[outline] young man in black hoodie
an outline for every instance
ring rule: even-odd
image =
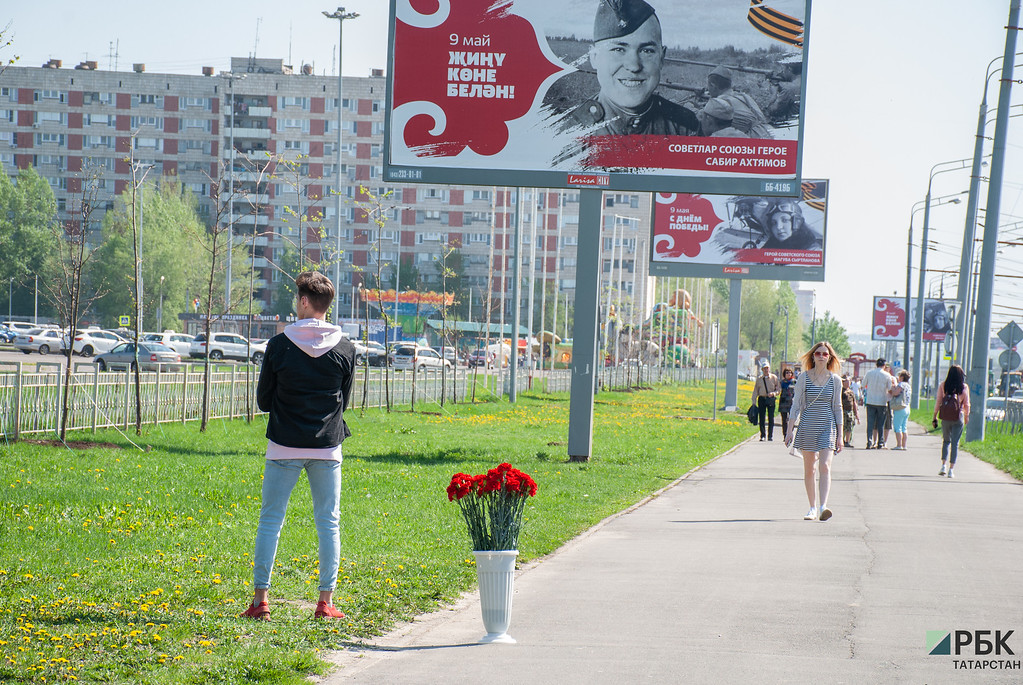
[[[303,469],[307,472],[313,500],[314,517],[319,543],[319,597],[314,616],[318,618],[343,618],[344,614],[333,606],[332,599],[339,566],[339,502],[341,485],[342,441],[351,434],[343,418],[351,394],[355,364],[355,348],[339,328],[326,322],[326,314],[334,298],[335,290],[330,280],[319,272],[304,272],[295,280],[298,291],[296,305],[297,321],[269,341],[256,390],[259,409],[268,413],[266,464],[262,489],[262,504],[256,537],[254,557],[254,599],[242,616],[262,620],[269,620],[268,595],[276,550],[290,495]]]

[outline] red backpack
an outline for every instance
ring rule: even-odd
[[[959,395],[946,393],[943,398],[939,407],[938,416],[943,420],[955,422],[960,421],[961,405]]]

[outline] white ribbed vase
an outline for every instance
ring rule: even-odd
[[[512,612],[514,573],[517,550],[505,551],[474,551],[479,585],[480,601],[483,621],[487,634],[478,641],[481,643],[515,643],[516,641],[507,634]]]

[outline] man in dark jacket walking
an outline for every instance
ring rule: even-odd
[[[262,620],[269,620],[268,595],[276,551],[290,495],[303,469],[308,473],[319,545],[319,597],[314,616],[318,618],[343,618],[344,614],[334,607],[332,601],[340,560],[339,503],[341,485],[342,441],[351,434],[342,416],[349,402],[354,376],[355,348],[339,328],[326,322],[326,313],[334,299],[335,289],[327,277],[317,272],[304,272],[296,280],[298,294],[296,304],[297,321],[268,342],[257,388],[257,402],[260,410],[268,412],[266,463],[262,488],[262,504],[256,537],[254,557],[254,599],[242,616]]]

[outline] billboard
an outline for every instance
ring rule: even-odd
[[[801,183],[799,199],[741,195],[656,194],[653,205],[650,276],[824,281],[828,181],[814,180]]]
[[[872,327],[872,341],[904,341],[906,320],[905,311],[905,299],[893,296],[874,296]],[[923,330],[922,341],[927,342],[944,342],[947,336],[953,334],[955,312],[959,304],[957,300],[946,300],[925,298],[924,303]],[[910,340],[915,335],[917,299],[913,297],[910,302],[910,323],[909,330]]]
[[[661,191],[684,186],[688,191],[795,196],[800,178],[809,0],[468,0],[391,0],[384,176],[387,181],[564,188],[593,186],[611,190]]]

